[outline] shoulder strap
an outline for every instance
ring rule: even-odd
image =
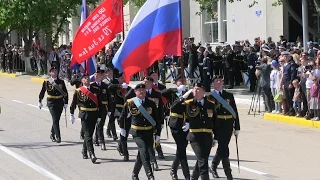
[[[156,126],[156,122],[154,120],[150,115],[141,104],[137,97],[134,97],[133,100],[134,103],[146,119],[154,126]]]
[[[98,102],[98,98],[90,91],[86,88],[82,86],[82,87],[79,88],[79,90],[91,99],[96,105],[97,106],[99,106]]]
[[[219,95],[215,92],[217,91],[212,91],[211,93],[214,98],[222,104],[224,108],[225,108],[231,113],[234,118],[237,118],[237,116],[235,112],[231,106]]]

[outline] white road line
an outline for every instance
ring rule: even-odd
[[[14,102],[20,103],[23,104],[23,102],[21,101],[15,100],[11,100]]]
[[[260,175],[268,175],[270,174],[266,173],[256,170],[242,166],[240,166],[240,169],[245,171]],[[169,144],[164,143],[166,142],[161,142],[161,145],[166,146],[164,147],[170,148],[176,150],[176,147]],[[194,152],[187,150],[187,153],[190,155],[195,155]],[[236,168],[239,167],[235,164],[230,163],[231,166]],[[33,107],[38,108],[38,106],[30,104],[26,104]],[[119,133],[121,131],[117,129],[116,131]],[[213,158],[214,157],[210,157],[209,160],[212,160]],[[42,108],[43,110],[47,110],[48,112],[48,109]],[[106,125],[105,127],[104,125],[104,129],[107,129]],[[81,119],[76,119],[79,121],[81,121]],[[247,100],[246,98],[245,100]]]
[[[50,172],[41,167],[30,161],[15,153],[4,146],[0,144],[0,150],[1,150],[11,156],[28,166],[33,169],[37,171],[43,175],[53,180],[62,180],[61,178]]]

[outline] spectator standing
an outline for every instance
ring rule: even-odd
[[[270,78],[270,85],[272,96],[274,97],[279,93],[280,89],[280,81],[281,73],[279,67],[279,63],[275,60],[272,61],[272,66],[273,70],[271,71]],[[281,112],[281,103],[279,102],[275,102],[275,110],[271,112],[273,113],[280,114]]]
[[[292,98],[293,103],[293,107],[295,111],[297,117],[300,117],[301,113],[301,106],[302,98],[300,85],[298,80],[296,78],[292,83],[295,89],[293,99]]]
[[[311,120],[319,120],[319,90],[320,92],[319,85],[319,81],[317,77],[313,77],[313,84],[310,91],[310,110],[313,115],[313,119]]]
[[[271,92],[270,83],[270,75],[272,70],[271,66],[267,64],[267,59],[265,58],[264,57],[261,61],[261,65],[256,67],[257,71],[256,72],[257,77],[259,77],[259,87],[261,92],[263,92],[263,99],[264,99],[267,110],[267,112],[271,113],[273,109],[273,104]]]

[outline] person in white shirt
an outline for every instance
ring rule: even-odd
[[[272,94],[273,98],[274,97],[279,93],[280,89],[280,74],[279,63],[275,60],[273,60],[271,64],[273,69],[271,72],[270,77],[270,86]],[[277,113],[277,114],[281,113],[281,103],[279,102],[275,102],[275,110],[272,111],[272,113]]]

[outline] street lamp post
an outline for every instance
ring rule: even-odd
[[[302,0],[302,19],[303,35],[303,43],[304,51],[307,52],[307,43],[309,40],[309,33],[308,16],[308,0]]]

